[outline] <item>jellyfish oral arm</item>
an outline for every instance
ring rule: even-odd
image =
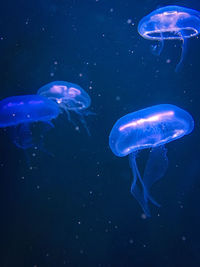
[[[160,33],[161,37],[161,40],[157,40],[157,44],[156,45],[152,45],[151,47],[151,51],[153,55],[160,56],[161,53],[164,47],[164,41],[162,32]]]
[[[30,125],[29,123],[25,123],[16,126],[8,127],[8,132],[10,137],[12,141],[18,148],[26,150],[28,148],[29,148],[33,146],[33,142],[32,133],[30,129]]]
[[[158,207],[160,207],[160,206],[150,195],[142,179],[139,171],[137,166],[136,159],[136,153],[132,153],[130,154],[129,155],[129,160],[130,166],[132,170],[133,176],[133,181],[131,187],[131,193],[135,198],[138,202],[142,208],[147,217],[150,217],[151,215],[148,203],[150,201],[155,205]]]
[[[176,72],[178,72],[179,71],[182,64],[184,60],[187,50],[187,39],[185,39],[181,33],[180,31],[180,35],[182,36],[182,44],[181,51],[182,49],[181,53],[181,57],[180,60],[177,65],[175,71]]]
[[[146,189],[149,193],[154,184],[163,177],[168,167],[167,149],[166,149],[164,145],[163,145],[156,147],[152,148],[150,152],[149,153],[149,157],[146,164],[143,179],[143,181],[146,187]]]

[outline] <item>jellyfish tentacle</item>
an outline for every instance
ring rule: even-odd
[[[166,149],[164,145],[160,145],[162,146],[155,147],[151,149],[148,160],[147,161],[143,177],[143,181],[145,185],[146,190],[149,192],[154,184],[163,177],[168,167],[167,149]]]
[[[145,202],[148,202],[149,199],[155,206],[160,207],[160,205],[150,194],[148,189],[146,185],[142,179],[139,171],[137,165],[136,166],[136,171],[138,175],[139,179],[140,182],[143,188],[144,192],[144,198]]]
[[[85,117],[84,119],[84,114],[82,112],[74,111],[79,115],[79,119],[82,124],[84,127],[88,135],[91,136],[91,134],[86,122]]]
[[[185,38],[184,37],[182,33],[180,32],[179,34],[182,40],[181,55],[180,59],[177,65],[176,64],[175,72],[181,71],[180,70],[185,57],[187,50],[187,39]]]
[[[60,106],[65,112],[67,116],[68,121],[73,124],[74,128],[75,127],[77,126],[73,119],[71,117],[70,110],[72,110],[68,108],[66,104],[67,103],[63,104],[60,104]]]
[[[84,116],[92,116],[90,115],[95,116],[98,114],[90,110],[83,110],[82,113]]]
[[[135,160],[135,155],[136,154],[132,153],[130,155],[129,153],[129,158],[132,171],[133,175],[133,181],[131,187],[131,193],[135,198],[138,202],[142,208],[147,217],[149,217],[151,216],[149,208],[146,201],[144,201],[144,195],[143,197],[144,192],[143,187],[143,183],[140,184],[141,187],[142,185],[142,190],[139,186],[138,181],[138,177],[140,182],[140,176],[138,176],[137,167],[136,158]]]
[[[68,121],[75,125],[75,124],[71,118],[70,112],[69,111],[66,105],[61,103],[60,104],[60,108],[65,111],[67,115]]]
[[[164,41],[163,34],[164,33],[160,32],[160,40],[157,40],[157,43],[155,45],[151,45],[151,50],[152,54],[156,56],[160,56],[161,53],[164,47]]]
[[[42,124],[43,127],[42,132],[40,135],[40,138],[36,144],[37,147],[38,145],[38,149],[44,153],[51,157],[54,157],[54,154],[46,149],[44,146],[44,135],[51,129],[55,127],[53,123],[50,121],[43,121]]]
[[[133,153],[129,154],[129,160],[133,175],[133,181],[131,187],[131,192],[142,208],[146,216],[150,217],[151,215],[150,210],[148,205],[148,201],[150,201],[155,205],[159,207],[160,206],[149,194],[149,193],[145,187],[145,185],[143,182],[137,166],[136,159],[136,153]]]
[[[49,127],[47,130],[46,128],[46,132],[50,130],[48,129],[55,128],[54,124],[50,121],[44,121],[43,123],[49,126]]]
[[[84,116],[91,115],[96,115],[91,112],[91,114],[88,113],[90,112],[86,113],[88,112],[84,113],[86,112],[83,113],[82,111],[79,111],[75,109],[69,109],[71,110],[75,112],[75,113],[79,115],[79,119],[80,121],[83,125],[86,130],[88,135],[91,136],[91,135],[90,131],[88,127],[85,119]],[[77,126],[75,122],[72,120],[69,110],[66,105],[63,105],[65,104],[59,106],[66,112],[69,122],[73,124],[75,128]]]
[[[47,155],[51,157],[54,157],[55,155],[44,147],[44,142],[43,144],[42,139],[39,145],[38,144],[38,149]]]
[[[88,135],[91,136],[91,133],[87,125],[85,118],[87,116],[94,116],[98,115],[96,113],[89,110],[83,110],[79,111],[74,111],[81,117],[79,117],[81,122],[86,130]]]
[[[55,127],[53,123],[50,121],[42,121],[40,124],[41,127],[42,125],[42,129],[40,126],[41,130],[40,128],[41,131],[40,138],[43,138],[46,133],[51,129]]]
[[[10,137],[12,141],[17,147],[21,149],[25,149],[29,148],[33,146],[33,142],[32,133],[30,129],[30,123],[23,123],[25,124],[20,124],[16,126],[10,127],[9,128]]]

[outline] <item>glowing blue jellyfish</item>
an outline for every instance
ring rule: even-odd
[[[166,104],[162,104],[143,109],[126,115],[118,120],[114,125],[109,136],[109,144],[112,151],[115,155],[121,157],[129,155],[130,164],[133,174],[133,182],[131,188],[131,192],[143,209],[146,215],[150,217],[150,213],[148,203],[150,201],[155,205],[160,206],[150,195],[150,189],[154,183],[163,177],[168,165],[168,160],[166,155],[167,151],[164,145],[167,143],[182,137],[192,131],[194,127],[194,121],[190,114],[177,106]],[[136,162],[136,156],[139,150],[145,149],[146,148],[151,148],[151,149],[142,180]]]
[[[19,148],[26,149],[30,148],[34,145],[32,132],[31,129],[32,125],[37,122],[40,122],[44,124],[48,124],[51,127],[53,127],[51,120],[56,118],[60,112],[59,106],[54,102],[42,96],[36,95],[25,95],[21,96],[14,96],[6,98],[0,101],[0,128],[8,128],[11,138],[14,144]]]
[[[50,83],[49,83],[40,88],[37,93],[48,98],[57,102],[61,109],[65,111],[67,113],[69,121],[73,122],[71,119],[70,115],[70,111],[72,111],[78,114],[81,122],[82,122],[88,133],[89,134],[90,134],[85,121],[84,116],[86,116],[91,114],[93,113],[87,110],[91,104],[91,99],[89,95],[79,86],[75,84],[63,81],[55,81]]]
[[[183,60],[186,49],[186,45],[187,45],[186,41],[187,39],[198,35],[200,31],[200,12],[192,9],[186,8],[179,6],[166,6],[156,10],[152,12],[146,16],[139,22],[138,29],[139,34],[143,37],[150,40],[155,40],[159,42],[159,44],[153,47],[153,52],[158,54],[160,54],[164,44],[164,40],[182,40],[183,44],[182,45],[182,53],[181,58],[176,68],[178,70]]]

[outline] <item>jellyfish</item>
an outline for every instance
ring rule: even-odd
[[[186,111],[174,105],[168,104],[160,104],[137,111],[126,115],[121,118],[114,124],[109,137],[109,145],[112,151],[116,156],[123,157],[129,155],[129,161],[133,176],[133,181],[131,187],[131,192],[142,208],[145,214],[149,217],[150,215],[149,202],[159,207],[160,206],[151,195],[150,191],[153,185],[157,181],[163,177],[167,169],[168,165],[167,151],[165,147],[165,144],[191,133],[194,127],[194,122],[192,116]],[[140,174],[136,161],[136,157],[139,153],[139,151],[144,149],[150,149],[149,157],[144,170],[143,179]]]
[[[72,120],[70,115],[70,111],[72,111],[79,115],[79,119],[90,136],[90,132],[88,128],[84,117],[88,115],[92,115],[93,113],[88,110],[88,109],[91,104],[91,99],[89,95],[78,85],[69,82],[61,81],[55,81],[45,85],[38,90],[37,94],[44,96],[50,99],[55,101],[60,106],[61,110],[63,110],[67,113],[68,119],[68,120],[74,124],[73,120]]]
[[[153,46],[152,49],[153,54],[160,55],[164,45],[164,40],[182,40],[182,51],[180,60],[176,67],[176,71],[178,71],[183,61],[185,55],[187,44],[187,39],[198,35],[200,31],[200,12],[193,9],[183,7],[179,6],[166,6],[155,10],[148,15],[141,19],[138,26],[138,31],[141,36],[145,38],[150,40],[154,40],[158,42],[158,44]]]
[[[25,150],[34,146],[33,138],[32,129],[33,124],[39,122],[44,125],[43,129],[54,127],[51,120],[56,118],[60,112],[59,106],[53,101],[46,98],[42,96],[36,95],[23,95],[21,96],[14,96],[6,98],[0,101],[0,128],[7,128],[13,143],[18,147]]]

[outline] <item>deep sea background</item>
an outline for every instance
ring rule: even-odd
[[[55,128],[48,132],[44,139],[45,148],[55,156],[51,156],[41,151],[36,151],[36,157],[31,157],[31,167],[27,162],[24,151],[15,147],[10,140],[6,131],[0,130],[0,267],[57,267],[61,266],[78,267],[124,267],[147,266],[152,267],[169,266],[200,266],[200,155],[199,128],[200,96],[199,70],[200,66],[200,38],[194,38],[189,41],[187,53],[181,71],[177,73],[174,70],[181,54],[181,42],[167,41],[159,58],[151,54],[150,47],[153,42],[143,39],[137,32],[137,26],[140,19],[154,9],[170,4],[176,4],[200,10],[200,0],[171,1],[159,0],[72,0],[15,1],[9,0],[1,3],[0,16],[0,99],[14,95],[33,94],[46,83],[56,80],[63,80],[79,84],[90,94],[92,101],[91,110],[97,115],[87,117],[87,123],[92,134],[90,138],[76,116],[72,116],[81,129],[77,131],[73,125],[69,123],[65,114],[53,121]],[[162,204],[161,208],[151,207],[152,215],[151,219],[145,219],[137,202],[130,193],[132,178],[127,157],[119,158],[112,154],[108,146],[108,137],[115,120],[128,113],[154,104],[169,103],[182,107],[191,113],[195,120],[195,129],[191,134],[167,145],[169,162],[167,173],[153,188],[153,196]],[[138,157],[139,168],[143,169],[147,156],[146,151]]]

